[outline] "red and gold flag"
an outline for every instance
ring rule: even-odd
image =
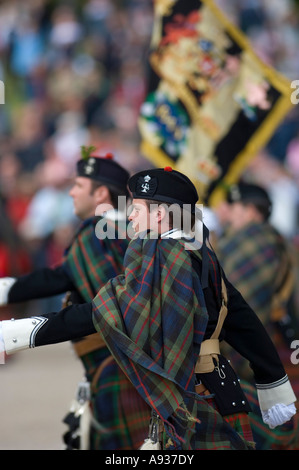
[[[140,111],[139,122],[142,154],[158,167],[169,165],[189,176],[197,187],[201,201],[213,205],[222,198],[224,186],[235,182],[251,160],[267,142],[292,105],[291,98],[292,89],[288,80],[258,58],[243,33],[229,21],[220,9],[210,0],[154,0],[154,21],[151,47],[149,56],[150,72],[147,94]]]

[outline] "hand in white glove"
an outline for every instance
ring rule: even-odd
[[[16,278],[9,277],[5,277],[0,279],[0,305],[5,305],[7,304],[8,296],[9,291],[12,286],[16,281]]]
[[[269,410],[265,411],[262,410],[262,418],[264,422],[271,428],[269,429],[274,429],[276,426],[281,425],[290,420],[295,413],[296,413],[296,409],[294,403],[287,405],[280,403],[270,408]]]

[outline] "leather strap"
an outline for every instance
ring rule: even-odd
[[[210,339],[206,340],[201,343],[200,354],[201,356],[213,354],[220,354],[220,350],[219,341],[218,339]]]
[[[85,355],[98,349],[100,349],[106,346],[105,341],[104,341],[99,333],[94,333],[77,342],[74,342],[73,345],[75,351],[78,356],[81,357]]]
[[[215,365],[213,359],[217,360],[219,353],[220,355],[219,337],[224,321],[227,315],[227,290],[223,278],[221,278],[222,288],[222,302],[216,327],[210,339],[206,340],[201,343],[201,347],[199,356],[197,362],[195,366],[195,373],[208,373],[214,371]]]
[[[204,395],[210,395],[210,391],[207,389],[203,383],[199,383],[201,384],[196,384],[195,387],[195,391],[197,394]]]
[[[211,334],[211,339],[218,339],[225,319],[227,315],[227,302],[228,298],[227,295],[227,291],[223,278],[221,278],[222,288],[222,303],[221,308],[219,314],[218,321],[215,329],[212,335]]]
[[[97,369],[92,379],[91,386],[92,387],[94,387],[101,374],[107,365],[111,364],[114,360],[113,356],[108,356],[107,358],[103,360],[99,367]]]

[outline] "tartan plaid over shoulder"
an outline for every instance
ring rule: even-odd
[[[114,220],[106,219],[102,217],[94,217],[84,221],[70,246],[66,251],[64,258],[63,265],[81,295],[87,302],[95,296],[98,291],[110,278],[114,277],[123,272],[123,258],[129,242],[121,232],[125,233],[125,225],[123,232],[121,226]],[[97,223],[106,224],[108,230],[113,231],[114,237],[107,237],[100,239],[97,235]],[[120,223],[126,224],[126,221]]]
[[[208,316],[203,293],[198,277],[192,268],[190,256],[186,250],[182,241],[170,239],[152,239],[149,233],[144,239],[136,238],[130,242],[124,259],[125,273],[109,281],[99,292],[93,301],[93,316],[95,327],[103,336],[115,359],[144,400],[160,415],[175,447],[180,446],[184,448],[220,448],[245,447],[231,427],[227,426],[221,416],[201,397],[195,394],[195,378],[194,369],[208,320]],[[195,443],[191,444],[191,435],[195,436]],[[199,442],[197,426],[201,428]]]
[[[287,247],[281,235],[268,223],[250,223],[237,232],[229,232],[223,235],[219,241],[217,250],[219,259],[229,280],[239,291],[259,317],[265,326],[270,327],[272,303],[275,294],[280,287],[277,283],[282,283],[281,275],[286,276],[285,271],[288,265],[286,262],[288,255]],[[287,269],[292,269],[291,266]]]

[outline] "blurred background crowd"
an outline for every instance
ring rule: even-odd
[[[96,0],[67,2],[40,0],[0,2],[0,79],[5,83],[5,105],[0,106],[0,183],[1,205],[0,246],[0,277],[18,275],[36,268],[54,264],[59,261],[78,221],[74,219],[72,203],[69,192],[82,145],[95,145],[102,156],[111,151],[122,164],[130,170],[144,166],[138,152],[136,120],[145,92],[145,71],[146,51],[150,40],[152,21],[152,6],[149,0],[127,1]]]
[[[131,172],[152,165],[140,156],[136,121],[146,90],[147,55],[152,29],[153,13],[152,0],[78,0],[68,1],[46,0],[11,0],[0,2],[0,78],[5,84],[5,104],[0,107],[0,276],[15,276],[46,265],[51,266],[61,260],[61,256],[78,222],[74,217],[69,191],[81,145],[95,145],[102,154],[110,152]],[[265,61],[291,80],[299,80],[299,2],[292,0],[218,0],[216,2],[247,35],[256,53]],[[273,201],[272,222],[299,252],[298,208],[299,204],[299,107],[295,105],[266,146],[246,170],[245,178],[261,183],[268,189]]]

